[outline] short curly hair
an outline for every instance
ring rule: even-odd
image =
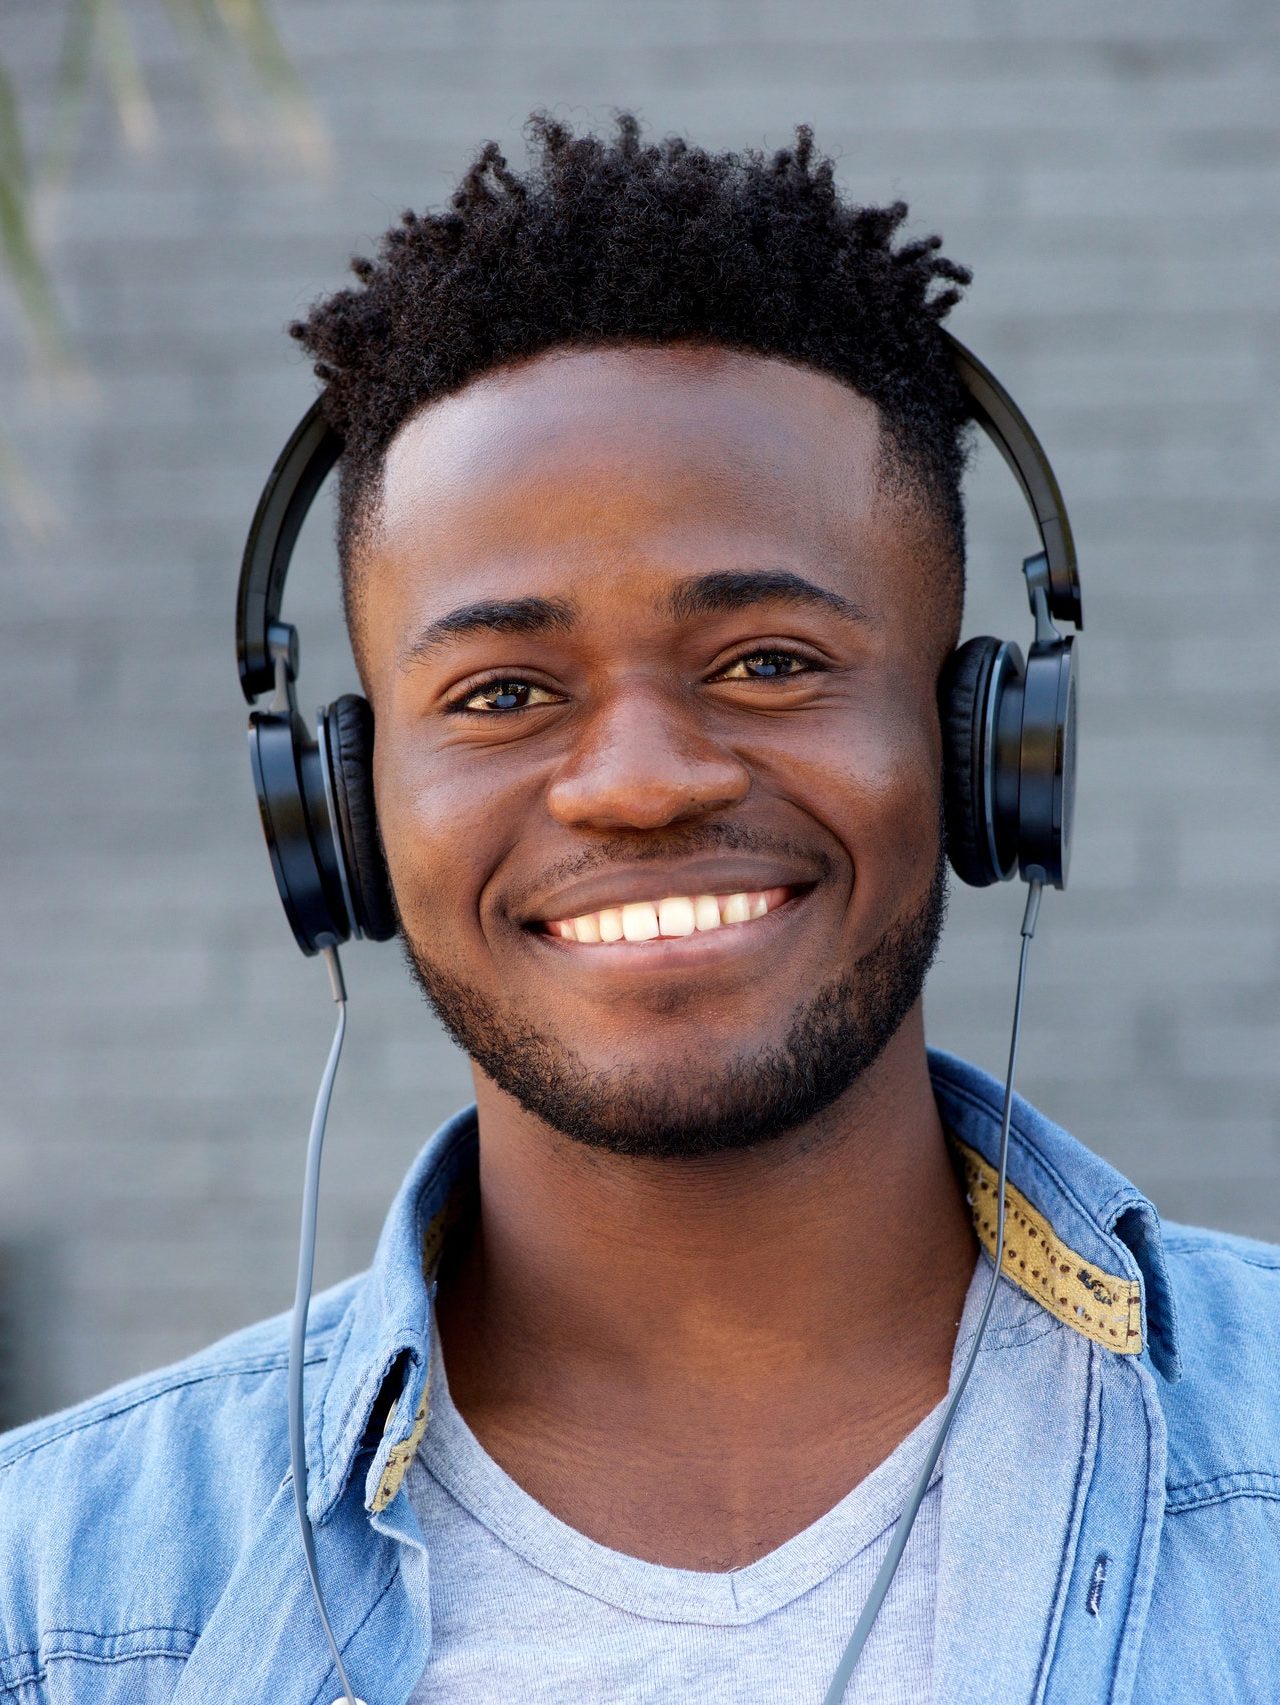
[[[960,486],[967,454],[968,402],[937,328],[972,273],[942,256],[938,236],[892,245],[909,209],[901,200],[879,208],[846,205],[835,188],[833,161],[816,153],[809,127],[797,128],[795,145],[768,158],[756,151],[711,153],[675,137],[647,144],[633,115],[620,115],[612,139],[579,134],[545,114],[528,121],[531,158],[525,175],[514,173],[495,142],[484,144],[443,213],[405,215],[383,238],[377,259],[352,259],[359,286],[321,298],[288,330],[312,355],[326,418],[342,437],[337,538],[345,619],[354,639],[354,565],[358,544],[377,513],[384,456],[398,429],[421,408],[487,371],[553,348],[693,342],[792,360],[837,377],[877,405],[882,427],[881,475],[924,500],[943,525],[947,559],[946,616],[958,630],[964,587],[964,517]]]

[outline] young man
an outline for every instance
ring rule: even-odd
[[[627,120],[610,143],[537,123],[538,158],[522,178],[486,147],[445,214],[406,220],[300,327],[343,444],[339,539],[348,627],[376,727],[372,777],[388,893],[411,972],[474,1064],[477,1103],[430,1139],[391,1209],[372,1269],[312,1306],[306,1422],[311,1514],[328,1610],[353,1688],[372,1705],[499,1701],[821,1701],[884,1557],[986,1293],[1001,1086],[924,1045],[921,991],[943,922],[945,849],[938,680],[960,631],[965,397],[938,326],[968,276],[929,241],[893,246],[905,209],[846,208],[808,138],[771,161],[643,144]],[[1004,1272],[973,1380],[846,1698],[858,1701],[1258,1701],[1280,1697],[1271,1601],[1280,1585],[1279,1251],[1230,1237],[1162,1228],[1140,1192],[1029,1106],[1015,1104]],[[0,1700],[326,1702],[340,1692],[303,1569],[287,1463],[284,1324],[275,1320],[0,1443]]]

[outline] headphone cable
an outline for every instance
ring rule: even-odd
[[[893,1538],[822,1704],[841,1705],[852,1674],[895,1575],[956,1412],[977,1360],[1000,1280],[1005,1236],[1005,1191],[1014,1078],[1029,947],[1036,928],[1044,876],[1037,870],[1030,878],[1028,896],[1021,929],[1022,939],[1000,1135],[997,1192],[997,1225],[994,1269],[970,1350],[922,1469],[893,1532]]]
[[[313,1532],[307,1509],[307,1476],[303,1382],[306,1331],[313,1278],[321,1153],[330,1101],[346,1027],[346,991],[336,947],[331,937],[324,937],[322,951],[339,1017],[316,1099],[307,1149],[296,1293],[290,1331],[288,1378],[290,1457],[297,1514],[307,1568],[318,1615],[334,1661],[346,1705],[364,1705],[354,1694],[324,1604],[319,1579]]]

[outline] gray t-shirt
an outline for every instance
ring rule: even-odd
[[[751,1565],[724,1573],[667,1568],[611,1550],[567,1526],[521,1489],[485,1451],[451,1402],[437,1335],[433,1337],[431,1421],[406,1481],[408,1493],[427,1540],[428,1560],[414,1549],[406,1553],[407,1586],[431,1619],[431,1658],[409,1705],[548,1705],[696,1701],[701,1705],[821,1704],[942,1416],[939,1404],[876,1469],[819,1520]],[[930,1699],[942,1468],[938,1465],[894,1581],[846,1695],[846,1705],[920,1705]],[[966,1316],[980,1306],[991,1270],[980,1260],[966,1301]]]

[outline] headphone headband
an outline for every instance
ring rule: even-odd
[[[303,522],[320,487],[342,451],[342,438],[323,420],[319,398],[308,409],[277,460],[263,490],[250,527],[241,566],[236,606],[236,637],[239,677],[245,699],[250,703],[274,687],[275,673],[269,642],[270,629],[279,619],[290,558]],[[1048,567],[1046,594],[1050,615],[1083,628],[1080,585],[1073,540],[1065,506],[1051,465],[1027,419],[998,379],[945,328],[942,333],[970,402],[973,417],[992,440],[1014,474],[1036,521]]]
[[[952,334],[942,329],[959,377],[968,394],[973,417],[996,445],[1015,477],[1037,522],[1048,567],[1047,599],[1050,614],[1082,631],[1083,626],[1080,584],[1073,538],[1062,495],[1050,462],[1028,420],[998,379]]]
[[[278,457],[264,487],[249,530],[241,566],[236,605],[236,639],[239,676],[245,699],[250,703],[274,687],[275,673],[269,645],[270,627],[279,622],[286,575],[301,526],[320,487],[342,451],[342,438],[323,420],[319,398],[309,408]]]

